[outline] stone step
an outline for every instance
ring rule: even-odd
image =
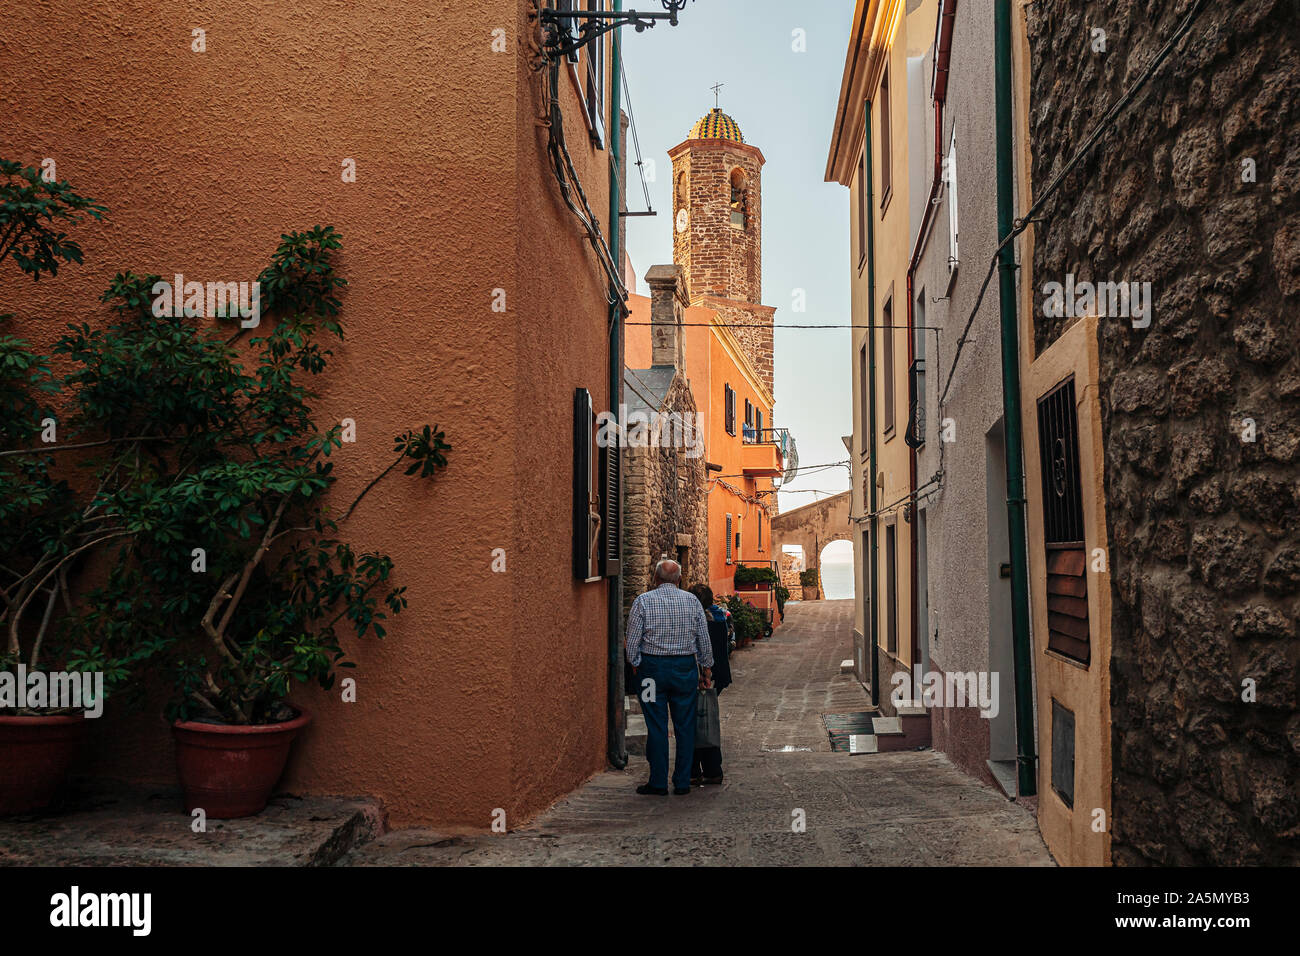
[[[867,754],[879,752],[878,745],[878,740],[875,734],[855,734],[849,736],[849,754]]]
[[[896,734],[901,735],[903,731],[900,718],[896,717],[876,717],[871,720],[873,732],[876,736],[890,734]]]
[[[915,716],[924,717],[929,714],[921,701],[902,701],[895,708],[896,714],[901,717],[908,716]]]
[[[625,713],[630,714],[639,714],[643,713],[641,706],[641,702],[639,697],[635,695],[625,695]]]
[[[845,674],[854,673],[855,660],[851,659],[845,659],[841,661],[840,668],[840,673]]]
[[[627,724],[625,730],[625,745],[628,755],[645,756],[647,731],[644,716],[639,713],[627,715]]]

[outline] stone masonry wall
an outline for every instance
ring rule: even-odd
[[[682,448],[625,448],[623,452],[624,478],[624,615],[629,612],[633,600],[650,586],[654,566],[663,553],[676,560],[678,535],[689,535],[691,540],[688,558],[682,577],[684,586],[709,581],[705,456],[690,458]],[[678,374],[665,399],[664,411],[695,414],[696,406],[693,395],[682,377]]]
[[[702,295],[714,295],[755,303],[761,301],[761,237],[762,233],[761,168],[755,150],[725,141],[691,140],[686,150],[674,156],[674,260],[686,269],[688,296],[693,303]],[[731,174],[738,166],[744,172],[748,219],[743,229],[730,223]],[[684,229],[678,228],[683,208],[687,213]]]
[[[717,309],[738,339],[745,354],[769,391],[773,391],[773,310],[760,305],[762,289],[762,241],[761,165],[757,149],[724,141],[691,140],[674,157],[674,261],[683,266],[689,302]],[[745,179],[747,222],[743,229],[730,223],[731,175],[739,167]],[[681,212],[688,213],[683,223]]]
[[[1300,592],[1300,321],[1300,96],[1300,6],[1293,0],[1206,3],[1187,36],[1147,89],[1049,204],[1035,234],[1036,348],[1045,349],[1073,320],[1043,318],[1041,285],[1073,273],[1077,280],[1151,282],[1154,316],[1145,330],[1120,317],[1101,321],[1100,380],[1112,597],[1113,859],[1118,864],[1284,864],[1300,862],[1300,719],[1297,715],[1297,596]],[[1035,190],[1040,192],[1107,108],[1131,84],[1192,6],[1191,0],[1043,0],[1027,7],[1032,84],[1029,108]],[[1255,701],[1243,701],[1244,680],[1255,681]],[[1105,52],[1095,52],[1095,29],[1105,30]]]

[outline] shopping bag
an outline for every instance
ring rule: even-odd
[[[695,745],[697,748],[720,747],[720,714],[717,693],[714,688],[699,689],[697,703]]]

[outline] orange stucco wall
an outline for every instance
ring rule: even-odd
[[[747,399],[763,412],[764,428],[771,427],[772,407],[752,371],[737,361],[735,344],[729,349],[722,331],[713,330],[710,339],[711,370],[710,399],[716,405],[709,424],[708,461],[721,466],[720,471],[708,473],[712,482],[709,493],[710,559],[710,586],[717,593],[724,594],[732,592],[735,563],[728,564],[726,556],[726,514],[733,515],[733,536],[738,529],[741,535],[741,549],[732,560],[757,563],[773,560],[770,519],[759,506],[736,495],[727,485],[733,486],[751,498],[759,491],[771,489],[771,479],[744,478],[742,471],[744,404]],[[736,432],[734,436],[727,433],[723,408],[725,383],[736,391],[735,406]],[[775,496],[766,496],[763,501],[771,507]]]
[[[572,394],[588,387],[598,408],[608,408],[605,299],[594,256],[561,199],[545,160],[541,75],[526,69],[527,0],[464,0],[448,7],[397,2],[275,4],[238,0],[173,8],[141,0],[20,4],[0,20],[0,60],[17,64],[21,52],[41,51],[39,75],[11,68],[0,75],[0,155],[32,164],[55,158],[58,176],[110,207],[109,221],[77,229],[87,261],[37,285],[21,281],[11,263],[0,272],[0,299],[30,340],[48,344],[66,321],[105,322],[98,296],[118,269],[222,280],[256,275],[284,230],[332,223],[343,235],[343,327],[317,408],[321,420],[356,419],[358,441],[336,456],[341,498],[348,501],[391,459],[393,435],[413,424],[437,423],[454,446],[448,470],[429,487],[391,476],[373,491],[345,528],[356,546],[390,553],[410,603],[383,641],[352,642],[358,703],[311,689],[295,698],[316,715],[296,749],[283,784],[296,792],[374,794],[384,799],[393,822],[486,828],[498,806],[515,827],[601,767],[604,750],[606,585],[576,583],[571,572]],[[91,771],[150,782],[173,783],[172,745],[156,698],[144,714],[98,721]],[[608,157],[589,145],[573,85],[560,77],[568,143],[587,195],[603,222],[608,212]],[[507,573],[490,572],[493,548],[506,549]],[[491,51],[494,26],[507,30],[507,53]],[[206,29],[206,53],[191,51],[191,28]],[[344,158],[356,159],[356,183],[340,179]],[[507,312],[490,308],[496,288],[507,290]]]
[[[771,479],[749,479],[742,476],[742,431],[746,398],[762,411],[765,429],[771,427],[773,408],[754,371],[743,359],[738,359],[739,345],[725,330],[707,325],[718,316],[715,310],[696,306],[683,311],[686,373],[697,402],[706,439],[705,452],[707,462],[721,466],[721,470],[707,473],[710,480],[708,507],[710,586],[719,595],[733,591],[734,564],[726,563],[726,514],[733,515],[733,532],[741,531],[741,559],[750,562],[766,562],[775,557],[770,541],[770,519],[756,505],[740,498],[714,478],[719,478],[753,498],[758,490],[771,489]],[[650,322],[650,299],[640,295],[631,297],[625,359],[628,368],[648,368],[651,363],[650,326],[637,323]],[[724,387],[728,383],[736,392],[736,436],[726,433]],[[759,523],[763,545],[759,549]]]

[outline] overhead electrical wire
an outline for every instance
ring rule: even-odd
[[[997,265],[1002,250],[1027,228],[1049,199],[1061,186],[1078,165],[1091,153],[1103,134],[1129,105],[1167,58],[1179,41],[1185,36],[1204,8],[1204,0],[1196,0],[1179,26],[1130,88],[1116,100],[1094,127],[1080,147],[1062,169],[1048,184],[1023,216],[1017,219],[1012,229],[995,250],[986,274],[961,336],[958,340],[949,373],[939,403],[942,407],[949,390],[961,353]]]

